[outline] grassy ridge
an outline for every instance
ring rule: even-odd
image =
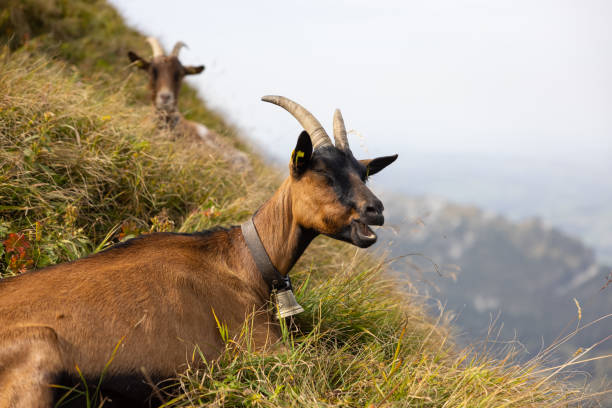
[[[246,176],[230,172],[224,163],[199,146],[186,147],[178,143],[173,143],[168,135],[156,129],[149,106],[128,106],[124,91],[101,91],[98,84],[85,82],[63,64],[25,52],[5,56],[0,81],[0,133],[0,181],[0,231],[28,234],[35,268],[81,256],[97,248],[113,228],[122,225],[126,234],[184,225],[187,216],[189,225],[206,226],[212,223],[232,221],[249,209],[248,205],[241,207],[234,203],[262,195],[250,189]],[[223,208],[208,215],[208,223],[201,219],[206,209]],[[161,217],[156,223],[167,223],[165,227],[152,225],[154,217]],[[63,242],[54,247],[53,241]]]
[[[154,124],[143,77],[127,68],[126,50],[134,49],[148,56],[143,36],[126,27],[113,9],[101,1],[7,1],[0,10],[0,45],[6,45],[0,59],[0,270],[4,276],[83,256],[128,236],[144,232],[166,230],[194,231],[220,224],[234,224],[243,220],[279,185],[279,176],[253,156],[255,171],[251,174],[237,174],[203,148],[174,142]],[[206,367],[189,369],[169,382],[180,387],[166,397],[169,406],[217,405],[222,406],[407,406],[440,407],[471,406],[486,407],[566,406],[569,401],[583,399],[583,393],[535,375],[536,364],[514,365],[509,350],[507,359],[500,360],[453,347],[445,325],[429,317],[416,299],[396,292],[396,283],[387,277],[384,264],[349,245],[318,237],[294,270],[298,298],[307,311],[296,320],[300,331],[287,336],[283,350],[273,354],[259,354],[232,344],[222,358]],[[180,98],[191,117],[232,138],[234,130],[196,98],[194,90],[187,88]]]

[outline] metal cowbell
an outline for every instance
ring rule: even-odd
[[[279,319],[292,316],[300,313],[304,311],[301,305],[299,305],[291,289],[285,289],[287,290],[282,290],[276,293],[276,302],[278,317]]]

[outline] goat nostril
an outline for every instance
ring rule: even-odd
[[[372,205],[367,206],[365,209],[364,220],[367,224],[374,225],[383,225],[384,221],[381,205],[376,205],[376,203],[372,203]]]
[[[371,214],[382,214],[382,213],[384,209],[382,202],[378,200],[376,200],[368,206],[366,208],[366,213]]]
[[[379,214],[381,212],[380,210],[373,206],[368,206],[366,209],[366,214]]]

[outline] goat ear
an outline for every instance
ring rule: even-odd
[[[201,73],[205,68],[204,64],[199,66],[188,66],[184,67],[185,73],[185,75],[192,75]]]
[[[142,58],[138,55],[132,51],[128,51],[128,56],[131,62],[136,64],[138,67],[144,70],[148,70],[150,63]]]
[[[310,137],[306,131],[302,131],[299,137],[295,148],[292,153],[291,157],[290,168],[290,172],[293,177],[297,177],[301,175],[306,169],[312,155],[313,146]]]
[[[359,160],[362,165],[366,166],[367,171],[367,175],[372,175],[377,173],[392,163],[397,159],[398,155],[396,154],[391,156],[385,156],[367,160]]]

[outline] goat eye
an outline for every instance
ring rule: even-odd
[[[326,181],[329,186],[334,186],[335,182],[334,178],[326,174],[324,176]]]
[[[154,67],[152,70],[152,74],[154,79],[156,80],[158,76],[158,72],[157,68]]]
[[[318,169],[314,168],[313,170],[312,168],[313,173],[317,175],[320,179],[325,181],[326,184],[330,185],[330,186],[334,184],[334,181],[332,177],[328,174],[326,170],[322,169]]]
[[[180,80],[180,74],[177,72],[175,72],[174,75],[174,81],[177,82]]]

